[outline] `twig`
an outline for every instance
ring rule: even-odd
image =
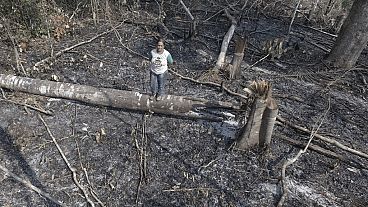
[[[247,69],[251,69],[252,68],[256,65],[261,62],[269,56],[271,54],[268,54],[266,55],[257,61],[253,64],[248,67],[247,68]]]
[[[245,1],[241,9],[243,11],[245,8],[248,2],[248,0],[245,0]]]
[[[139,53],[134,51],[125,45],[122,41],[122,37],[121,37],[119,32],[116,29],[116,28],[111,29],[113,30],[115,34],[118,39],[118,40],[122,46],[130,52],[147,60],[149,60],[149,58]]]
[[[185,188],[171,189],[163,190],[163,192],[184,192],[188,191],[203,190],[216,190],[212,188],[198,187],[200,188]]]
[[[4,88],[0,88],[3,99],[7,99],[7,98],[3,89]]]
[[[0,169],[6,174],[10,176],[17,181],[21,183],[27,187],[31,189],[44,197],[56,204],[63,207],[65,207],[67,206],[63,204],[58,201],[50,196],[49,194],[43,191],[37,187],[33,185],[28,181],[23,179],[10,171],[5,167],[0,164]]]
[[[224,9],[222,9],[220,10],[208,18],[201,23],[204,23],[208,21],[217,15],[224,11]]]
[[[83,193],[85,198],[89,204],[93,207],[95,206],[95,205],[91,199],[90,201],[90,199],[87,192],[84,188],[78,181],[77,176],[77,170],[73,167],[71,165],[63,152],[61,148],[57,142],[55,137],[52,134],[47,124],[44,120],[41,115],[38,115],[39,119],[41,120],[45,127],[49,135],[52,139],[53,142],[57,148],[64,161],[69,169],[72,173],[72,177],[74,182],[77,186]]]
[[[327,114],[330,109],[330,100],[328,100],[328,107],[324,113],[321,116],[319,120],[320,120],[320,122],[316,128],[312,130],[311,134],[310,134],[308,142],[304,148],[305,149],[300,150],[295,157],[292,158],[287,160],[283,165],[282,168],[282,185],[283,193],[277,205],[277,207],[282,207],[287,197],[288,192],[286,180],[286,168],[290,165],[297,161],[301,155],[305,153],[307,150],[312,141],[315,136],[315,135],[323,123],[324,119],[326,118]]]
[[[182,5],[184,9],[187,13],[193,22],[194,18],[190,11],[187,7],[182,0],[179,0],[180,4]]]
[[[338,159],[352,166],[364,169],[368,169],[368,168],[354,160],[348,158],[344,156],[338,154],[334,152],[317,145],[310,144],[308,149],[310,149],[312,150],[328,157]],[[283,135],[275,135],[278,137],[283,140],[290,143],[292,145],[301,148],[303,148],[307,145],[302,142],[287,137]]]
[[[11,100],[5,99],[1,99],[0,97],[0,101],[4,101],[19,105],[27,107],[42,113],[48,115],[52,115],[54,114],[50,111],[44,110],[30,105],[23,103],[16,102]]]
[[[316,43],[311,41],[312,40],[305,39],[305,41],[318,48],[324,51],[324,52],[329,53],[330,51],[330,50],[325,48],[322,46]]]
[[[89,178],[88,173],[86,169],[87,168],[82,167],[84,173],[86,177],[87,182],[89,185],[89,189],[92,196],[102,207],[105,207],[104,203],[99,199],[96,193],[95,191],[94,193],[93,186],[90,181]]]
[[[232,95],[237,96],[246,100],[249,98],[248,96],[234,92],[232,91],[222,84],[214,83],[215,82],[202,81],[196,80],[182,75],[175,71],[171,69],[169,69],[170,72],[179,77],[185,80],[188,80],[192,82],[200,84],[213,86],[218,87],[222,89],[228,93]]]
[[[105,207],[104,203],[99,199],[95,191],[90,187],[90,191],[93,198],[96,199],[97,202],[103,207]]]
[[[2,18],[3,22],[4,22],[5,28],[7,32],[8,36],[11,41],[13,45],[15,57],[18,71],[21,69],[24,75],[27,76],[27,74],[20,60],[20,58],[17,47],[15,40],[13,35],[10,34],[10,29],[8,23],[5,19],[6,18]]]
[[[33,67],[35,69],[40,66],[56,58],[69,51],[85,44],[91,43],[92,42],[98,38],[107,34],[111,32],[112,31],[117,30],[115,29],[119,27],[125,22],[123,22],[118,25],[114,27],[113,28],[113,29],[106,31],[97,35],[93,37],[88,40],[81,42],[67,48],[65,48],[62,50],[56,53],[55,55],[51,56],[48,57],[36,63],[35,64]]]
[[[301,2],[301,0],[299,0],[294,10],[292,19],[289,26],[288,33],[289,34],[290,34],[292,25],[295,19],[297,11],[298,11],[299,6]]]
[[[74,103],[74,115],[73,119],[72,132],[72,136],[76,135],[75,134],[75,128],[77,117],[77,105],[78,104]]]
[[[139,158],[139,180],[137,188],[136,200],[136,204],[138,207],[139,202],[140,188],[141,190],[142,183],[145,178],[146,180],[147,172],[147,145],[146,126],[146,120],[147,114],[144,114],[143,116],[141,132],[141,146],[140,148],[137,140],[135,136],[135,142]],[[137,127],[138,129],[138,125],[137,123]]]
[[[354,149],[348,147],[342,144],[337,141],[323,136],[318,134],[314,134],[315,137],[321,140],[334,145],[335,146],[340,148],[346,151],[354,154],[364,158],[368,159],[368,154],[364,153]],[[309,134],[312,133],[311,131],[305,128],[291,123],[287,121],[279,116],[277,116],[277,120],[282,123],[287,125],[293,128]]]
[[[296,24],[299,26],[303,26],[302,27],[308,28],[321,33],[324,34],[328,35],[332,37],[337,37],[338,35],[333,34],[323,31],[319,29],[318,29],[308,26],[300,24]]]

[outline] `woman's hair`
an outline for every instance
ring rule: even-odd
[[[157,44],[160,42],[162,42],[165,46],[165,42],[163,38],[159,38],[156,43]]]

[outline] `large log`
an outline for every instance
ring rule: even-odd
[[[166,95],[164,96],[162,101],[153,101],[149,100],[149,96],[140,92],[120,90],[108,88],[99,88],[91,86],[81,85],[68,83],[43,80],[0,74],[0,87],[23,92],[45,96],[75,100],[90,104],[140,111],[157,113],[169,115],[183,116],[202,119],[208,119],[216,121],[221,121],[222,117],[218,115],[210,115],[205,113],[210,109],[218,108],[223,109],[239,109],[238,105],[227,102],[211,101],[204,99],[194,98],[182,96]]]

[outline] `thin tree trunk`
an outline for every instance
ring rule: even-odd
[[[275,100],[276,99],[270,98],[267,101],[267,106],[264,112],[260,129],[260,146],[263,147],[267,146],[270,144],[274,126],[278,112],[278,106]]]
[[[245,47],[246,47],[246,41],[244,37],[237,37],[236,39],[235,52],[232,61],[230,69],[230,78],[232,79],[236,79],[240,77],[241,75],[241,69],[240,67],[243,60]]]
[[[327,61],[333,64],[334,66],[342,68],[350,68],[354,66],[362,51],[367,46],[368,38],[368,0],[355,0],[350,11],[348,16],[345,21],[340,31],[337,39],[327,59]]]
[[[217,60],[216,64],[216,68],[220,68],[224,65],[226,56],[226,51],[227,53],[228,46],[233,35],[234,34],[237,23],[234,17],[233,18],[225,8],[225,12],[227,16],[231,21],[231,25],[228,31],[224,37],[223,40],[221,47],[220,53]]]
[[[241,133],[236,147],[240,149],[248,149],[254,146],[259,144],[259,133],[261,125],[262,119],[262,115],[266,107],[266,102],[264,99],[258,98],[253,102],[252,106],[251,111],[247,120],[247,122]]]
[[[67,83],[42,80],[0,74],[0,87],[7,88],[13,90],[51,97],[56,97],[80,101],[86,103],[124,109],[151,112],[170,115],[183,116],[194,118],[215,120],[216,121],[220,121],[221,117],[206,116],[200,115],[201,109],[211,108],[235,109],[239,107],[227,102],[211,101],[203,99],[180,96],[165,95],[163,101],[150,101],[148,95],[133,91],[128,91],[105,88],[99,88],[91,86],[73,84]]]

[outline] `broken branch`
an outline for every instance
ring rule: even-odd
[[[15,104],[27,107],[42,113],[48,115],[52,115],[54,114],[50,111],[49,111],[35,107],[27,104],[21,103],[6,99],[0,99],[0,101],[4,101]]]
[[[337,141],[323,136],[319,134],[315,134],[314,136],[319,139],[328,143],[333,144],[333,145],[342,149],[346,151],[354,154],[364,158],[368,159],[368,154],[364,153],[346,146],[342,144]],[[300,131],[310,134],[312,133],[311,131],[305,128],[291,123],[282,118],[283,117],[278,116],[277,119],[278,121],[291,127]]]
[[[51,132],[47,124],[41,115],[38,115],[39,118],[44,125],[49,135],[52,139],[53,142],[57,148],[64,161],[69,169],[72,173],[72,177],[74,182],[77,186],[83,193],[85,198],[89,204],[93,207],[95,206],[92,200],[90,200],[90,199],[87,192],[82,185],[78,182],[77,175],[77,170],[73,167],[71,165],[65,155],[61,148],[57,142],[56,139]]]
[[[51,61],[56,58],[69,51],[85,44],[91,43],[92,42],[98,38],[107,34],[119,27],[125,22],[123,22],[118,25],[114,27],[113,28],[113,29],[106,31],[97,35],[93,37],[88,40],[81,42],[69,47],[62,50],[58,52],[54,55],[48,57],[36,63],[35,64],[33,67],[35,70],[40,66]]]
[[[31,184],[30,182],[23,179],[10,171],[5,167],[0,164],[0,168],[5,174],[10,176],[17,181],[21,183],[27,187],[41,195],[54,203],[60,206],[65,207],[67,207],[66,206],[50,196],[49,194],[43,191],[37,187]]]
[[[205,81],[201,81],[188,77],[182,75],[175,71],[171,69],[169,69],[169,73],[170,72],[179,77],[182,79],[191,81],[192,82],[200,84],[213,86],[218,87],[222,89],[228,93],[232,95],[237,96],[246,100],[249,98],[248,96],[234,92],[232,91],[222,84],[215,83],[213,82]]]
[[[319,123],[311,132],[309,138],[309,139],[305,147],[298,152],[294,157],[287,160],[285,162],[282,167],[282,173],[281,171],[282,176],[281,180],[282,184],[282,189],[283,193],[277,205],[277,207],[282,207],[287,197],[288,193],[287,185],[286,180],[286,168],[290,165],[297,161],[301,155],[305,153],[310,145],[317,132],[323,123],[325,118],[326,118],[327,113],[330,109],[330,99],[328,102],[328,107],[322,115],[321,115]]]

